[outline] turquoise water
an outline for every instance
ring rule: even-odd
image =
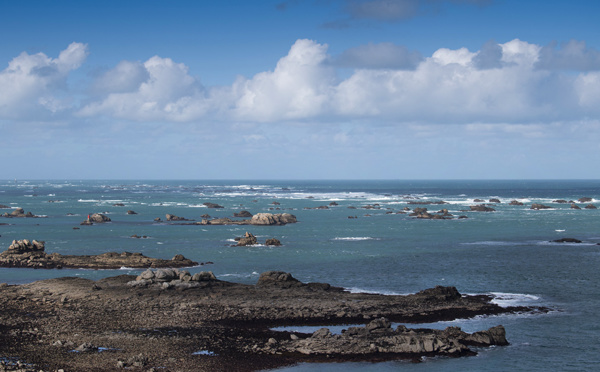
[[[214,262],[206,266],[191,268],[190,273],[211,269],[219,279],[254,284],[262,271],[287,270],[300,280],[326,282],[352,290],[385,293],[410,293],[437,285],[454,285],[462,293],[494,293],[501,304],[527,304],[548,306],[556,311],[543,315],[516,315],[460,320],[450,323],[470,332],[500,324],[505,325],[510,346],[482,350],[477,357],[456,359],[434,358],[419,364],[400,362],[377,363],[305,364],[284,369],[291,371],[317,370],[418,371],[459,370],[493,371],[502,370],[594,370],[600,364],[600,284],[598,265],[600,261],[600,210],[590,209],[572,210],[569,204],[552,203],[555,199],[575,200],[587,196],[600,208],[600,181],[72,181],[0,181],[0,203],[13,208],[20,207],[47,218],[1,219],[0,250],[6,250],[13,239],[34,239],[46,241],[46,251],[64,254],[97,254],[109,251],[141,252],[145,255],[170,259],[178,253],[199,262]],[[153,222],[169,213],[196,220],[206,213],[214,217],[231,217],[240,210],[295,214],[300,222],[284,226],[184,226]],[[59,276],[77,276],[95,279],[116,274],[140,272],[135,270],[37,270],[0,268],[0,282],[19,283]],[[411,201],[438,201],[450,202],[445,205],[425,205],[431,212],[446,208],[451,214],[469,216],[461,220],[419,220],[399,213]],[[273,237],[281,240],[283,247],[231,247],[232,239],[250,231],[261,241]],[[475,204],[474,199],[498,198],[503,203],[495,205],[496,212],[460,212]],[[106,213],[113,222],[74,229],[90,212]],[[563,237],[582,239],[582,244],[557,244],[549,241]],[[531,203],[540,203],[553,207],[549,210],[529,210]],[[219,203],[224,209],[207,209],[203,202]],[[524,202],[525,206],[508,206],[513,198]],[[364,209],[360,207],[378,203],[382,209]],[[325,209],[308,209],[333,203],[339,204]],[[147,239],[130,238],[132,234],[147,235]],[[427,326],[445,327],[445,323]]]

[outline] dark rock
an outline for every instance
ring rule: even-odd
[[[273,285],[278,285],[287,287],[292,286],[302,285],[302,283],[296,279],[289,273],[281,271],[268,271],[260,274],[257,284],[258,286]]]
[[[249,212],[245,210],[243,210],[237,213],[234,213],[234,217],[251,218],[253,215]]]
[[[202,204],[208,208],[218,209],[225,208],[222,206],[214,203],[208,202],[206,202]]]
[[[568,203],[567,200],[559,199],[558,200],[554,200],[553,203],[565,204]]]
[[[116,206],[121,207],[126,206],[122,203],[115,203],[117,204],[113,204],[113,206]]]
[[[266,240],[265,245],[270,246],[281,246],[281,242],[277,239],[273,238],[270,238]]]
[[[585,209],[597,209],[597,207],[596,206],[592,204],[589,204],[585,206]]]
[[[336,202],[334,201],[330,203],[329,202],[329,206],[336,206],[340,205]]]
[[[501,202],[500,200],[496,198],[489,199],[489,202],[492,203],[500,204]]]
[[[474,202],[477,203],[481,203],[486,202],[484,200],[480,199],[474,199]]]
[[[237,242],[236,246],[245,246],[254,245],[258,244],[257,238],[252,234],[248,232],[246,232],[244,236],[235,239]]]
[[[530,208],[530,209],[534,210],[551,209],[553,208],[549,206],[548,206],[538,203],[533,203]]]
[[[169,221],[189,221],[189,220],[183,217],[178,216],[171,214],[166,214],[166,220]]]
[[[512,200],[509,204],[509,205],[516,206],[521,206],[525,205],[523,203],[518,201],[519,200]]]
[[[572,203],[570,207],[572,209],[578,210],[581,209],[580,207],[573,203]]]
[[[495,211],[495,209],[484,205],[483,204],[479,204],[481,205],[470,206],[470,210],[472,211],[485,212],[491,212]]]
[[[587,203],[592,201],[593,199],[589,197],[583,197],[578,199],[579,203]]]
[[[111,220],[110,218],[103,214],[98,213],[94,213],[90,215],[87,221],[94,223],[101,223],[110,222]]]
[[[562,239],[553,240],[553,242],[560,243],[582,243],[582,241],[574,238],[560,238]]]
[[[129,215],[133,215],[137,214],[136,212],[132,210],[128,210],[127,213]]]
[[[280,205],[280,203],[276,201],[274,201],[270,204],[275,205]]]

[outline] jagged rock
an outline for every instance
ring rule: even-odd
[[[565,204],[568,203],[567,200],[559,199],[557,200],[553,200],[553,203]]]
[[[597,209],[597,207],[596,206],[592,204],[589,204],[585,206],[585,209]]]
[[[110,218],[103,214],[97,213],[92,213],[94,214],[90,214],[88,219],[83,222],[87,222],[96,223],[101,223],[110,222],[111,220]]]
[[[265,245],[270,246],[281,246],[281,242],[277,239],[273,238],[270,238],[266,240]]]
[[[88,342],[87,342],[78,346],[75,350],[75,351],[80,352],[94,352],[98,351],[98,347]]]
[[[36,240],[30,241],[27,238],[22,240],[13,240],[7,251],[10,254],[21,254],[31,252],[43,252],[45,248],[45,242]]]
[[[578,199],[579,203],[587,203],[592,201],[593,199],[589,197],[583,197]]]
[[[521,206],[525,205],[523,203],[518,201],[519,200],[512,200],[509,204],[509,205],[514,206]]]
[[[457,300],[461,298],[462,296],[456,288],[452,286],[436,286],[436,287],[423,290],[417,293],[416,295],[439,300],[450,301]]]
[[[571,209],[580,210],[581,208],[575,204],[573,202],[570,207]]]
[[[553,207],[548,206],[538,203],[533,203],[530,208],[530,209],[537,210],[547,209],[551,209]]]
[[[25,213],[25,211],[21,208],[16,208],[10,213],[6,213],[2,214],[2,217],[13,218],[27,218],[34,217],[38,218],[41,216],[37,216],[30,212]]]
[[[329,205],[330,206],[338,206],[339,204],[337,202],[333,201],[334,202],[330,202]]]
[[[490,200],[489,198],[489,203],[494,203],[499,204],[502,202],[499,199],[495,198],[491,198]]]
[[[137,214],[136,212],[132,210],[128,210],[126,213],[129,215],[133,215]]]
[[[248,232],[247,231],[243,237],[239,237],[235,239],[237,242],[236,246],[245,246],[254,245],[258,244],[257,238],[252,234]]]
[[[117,203],[113,204],[113,206],[121,207],[126,206],[122,203]]]
[[[169,221],[189,221],[189,220],[183,217],[178,216],[171,214],[166,214],[166,220]]]

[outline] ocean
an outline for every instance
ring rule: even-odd
[[[265,181],[47,180],[0,180],[0,203],[12,208],[18,207],[44,218],[0,218],[0,251],[5,251],[14,239],[44,240],[48,253],[75,254],[98,254],[106,252],[140,252],[147,256],[171,259],[176,253],[208,265],[188,269],[192,273],[210,270],[221,280],[255,284],[261,271],[284,270],[303,282],[325,282],[351,290],[390,294],[405,294],[440,285],[455,286],[462,294],[492,294],[500,305],[544,305],[553,310],[546,314],[517,314],[466,319],[416,326],[442,328],[452,324],[470,332],[501,324],[506,328],[509,346],[480,349],[478,356],[461,358],[425,358],[421,364],[408,362],[303,364],[279,369],[285,371],[440,371],[457,370],[480,371],[591,371],[600,368],[600,215],[600,210],[584,208],[590,203],[600,207],[600,180],[407,181]],[[231,217],[242,209],[250,212],[291,213],[297,217],[299,223],[282,226],[235,226],[177,225],[164,221],[167,213],[198,221],[204,213],[214,217]],[[141,270],[44,270],[0,268],[0,283],[19,284],[53,277],[74,276],[94,279],[121,274],[137,274]],[[444,208],[455,217],[450,220],[417,219],[401,213],[405,207],[425,207],[434,212]],[[241,236],[248,230],[262,243],[268,238],[280,239],[282,246],[233,247],[235,237]],[[113,222],[89,226],[79,226],[89,213],[105,213]],[[469,206],[481,204],[478,200],[500,199],[492,212],[470,212]],[[551,241],[565,237],[580,239],[582,243],[557,243]],[[532,202],[552,207],[544,210],[531,210]],[[571,204],[557,203],[560,199],[576,202],[581,209],[571,209]],[[217,203],[224,209],[206,208],[204,202]],[[522,202],[522,206],[508,205],[513,199]],[[449,204],[408,204],[444,201]],[[593,198],[588,202],[577,202],[582,197]],[[0,213],[10,213],[12,209],[0,209]],[[131,238],[133,234],[147,238]]]

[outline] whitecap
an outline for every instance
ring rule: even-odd
[[[217,354],[211,351],[205,350],[201,350],[199,351],[193,352],[192,355],[201,355],[212,356],[216,356]]]
[[[411,293],[402,293],[393,291],[385,290],[372,290],[355,287],[351,287],[347,288],[344,288],[345,291],[352,293],[361,293],[372,294],[393,295],[408,295]]]
[[[129,270],[127,271],[136,270],[140,270],[138,269],[133,268],[129,267],[123,266],[118,270]]]
[[[356,241],[373,240],[379,240],[379,239],[371,237],[336,237],[332,240],[351,241]]]
[[[537,296],[528,294],[513,293],[493,292],[489,292],[493,297],[491,302],[498,305],[502,307],[517,306],[526,306],[539,301],[541,297]]]

